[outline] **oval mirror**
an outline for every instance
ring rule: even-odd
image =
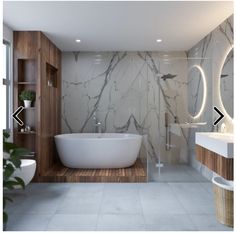
[[[220,77],[220,94],[222,103],[226,111],[231,118],[233,118],[234,103],[233,102],[234,90],[233,71],[234,57],[233,52],[233,48],[231,48],[224,61],[223,68],[222,66]]]
[[[194,118],[198,118],[201,114],[203,110],[204,109],[206,96],[205,77],[204,73],[201,67],[197,65],[194,65],[189,69],[188,74],[187,90],[188,104],[188,111],[190,115]]]

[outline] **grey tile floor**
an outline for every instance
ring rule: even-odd
[[[150,230],[182,231],[189,230],[220,231],[225,230],[232,231],[233,229],[225,226],[217,222],[214,213],[214,200],[211,188],[211,183],[205,182],[170,183],[165,182],[154,183],[59,183],[32,183],[23,191],[18,190],[11,193],[15,203],[8,204],[9,218],[9,222],[7,226],[8,231],[29,231],[52,230],[57,231],[61,230],[68,231],[99,230],[131,230],[135,231]]]
[[[160,168],[161,172],[159,175],[158,170],[152,162],[149,162],[148,166],[149,176],[149,181],[166,182],[207,182],[209,181],[198,172],[187,164],[174,164],[176,165],[164,164],[164,166]]]

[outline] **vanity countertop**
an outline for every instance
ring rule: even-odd
[[[196,132],[196,136],[195,141],[196,144],[227,158],[233,158],[234,148],[234,135],[230,133],[209,132]]]

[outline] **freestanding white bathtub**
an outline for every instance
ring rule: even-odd
[[[142,139],[141,135],[130,134],[108,133],[78,133],[73,134],[63,134],[54,136],[58,153],[61,161],[66,167],[73,168],[121,168],[128,167],[134,164],[138,156],[141,144]]]

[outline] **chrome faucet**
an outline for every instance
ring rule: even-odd
[[[102,127],[101,122],[98,122],[95,124],[96,130],[95,132],[98,133],[102,133]]]
[[[215,132],[219,132],[219,125],[218,124],[216,125],[213,124],[213,131]],[[213,122],[214,123],[217,119],[216,117]]]
[[[96,112],[94,112],[93,117],[95,129],[95,133],[102,133],[102,125],[100,121],[99,122],[96,114]]]

